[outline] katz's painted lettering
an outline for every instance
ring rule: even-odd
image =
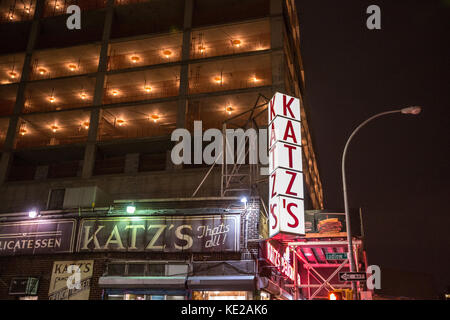
[[[81,219],[81,230],[78,241],[78,251],[158,251],[169,252],[190,251],[194,252],[223,251],[229,251],[234,252],[239,250],[240,215],[230,214],[228,215],[188,216],[137,217],[91,218]]]

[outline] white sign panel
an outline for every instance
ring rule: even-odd
[[[300,122],[282,117],[276,117],[272,122],[269,127],[269,149],[278,141],[285,142],[297,145],[301,145],[301,129]]]
[[[273,171],[270,175],[270,186],[269,184],[270,198],[271,200],[278,196],[285,196],[303,199],[303,174],[300,172],[280,168]]]
[[[269,103],[269,115],[268,119],[270,124],[277,116],[280,116],[299,121],[301,121],[300,114],[300,103],[299,99],[282,94],[277,92],[272,98]]]
[[[302,150],[300,146],[281,142],[276,142],[269,151],[269,157],[271,157],[269,164],[269,172],[272,172],[276,169],[280,167],[285,168],[289,168],[296,171],[302,171]]]
[[[270,211],[269,226],[269,231],[270,237],[275,237],[296,236],[305,234],[304,218],[304,195],[302,165],[300,100],[277,92],[270,101],[268,109],[269,129],[269,170],[270,174],[269,183],[269,207]]]
[[[270,234],[275,236],[287,233],[297,235],[305,235],[304,214],[304,206],[303,199],[291,198],[290,197],[278,196],[273,199],[270,203],[270,215],[269,222]]]

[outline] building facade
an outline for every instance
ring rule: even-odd
[[[34,283],[32,279],[39,279],[36,293],[30,296],[46,299],[86,297],[86,290],[65,288],[60,282],[66,266],[79,265],[89,299],[210,299],[221,297],[253,299],[259,297],[259,248],[261,240],[267,237],[267,184],[253,174],[246,188],[235,187],[236,172],[200,164],[173,165],[170,154],[174,144],[170,134],[179,127],[194,131],[194,121],[202,121],[202,130],[228,127],[247,128],[250,121],[257,129],[267,126],[267,112],[259,112],[276,91],[300,98],[302,106],[302,140],[306,209],[323,209],[323,193],[307,115],[308,107],[304,100],[304,74],[300,51],[299,22],[294,0],[151,0],[77,0],[8,0],[0,3],[0,32],[3,43],[0,50],[0,141],[1,147],[0,174],[0,225],[2,236],[0,247],[0,298],[15,298],[29,294],[14,294],[15,287]],[[81,29],[69,29],[67,9],[73,4],[81,8]],[[216,245],[213,239],[224,234],[235,238]],[[211,239],[192,234],[208,228]],[[249,176],[253,169],[243,165],[243,175]],[[37,210],[37,218],[29,218],[29,211]],[[133,206],[136,211],[129,213],[126,206]],[[46,237],[45,246],[36,237]],[[82,241],[88,241],[89,245],[83,249]],[[240,202],[244,195],[249,202]]]

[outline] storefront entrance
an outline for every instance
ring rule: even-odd
[[[104,295],[104,300],[186,300],[186,293],[183,291],[166,291],[144,290],[105,290]]]
[[[243,291],[193,291],[192,294],[192,300],[250,300],[252,295],[251,292]]]

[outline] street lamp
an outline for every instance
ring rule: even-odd
[[[405,114],[418,115],[421,111],[421,107],[416,106],[412,106],[397,110],[388,111],[377,114],[369,118],[360,124],[352,133],[348,139],[345,145],[342,157],[342,177],[343,191],[345,212],[348,247],[348,252],[350,267],[350,272],[355,272],[355,265],[353,253],[353,246],[351,233],[350,218],[349,212],[347,191],[345,169],[345,159],[348,147],[350,142],[356,133],[364,126],[369,122],[374,119],[388,114],[399,113]],[[355,282],[352,282],[352,288],[354,297],[356,297],[356,287]]]

